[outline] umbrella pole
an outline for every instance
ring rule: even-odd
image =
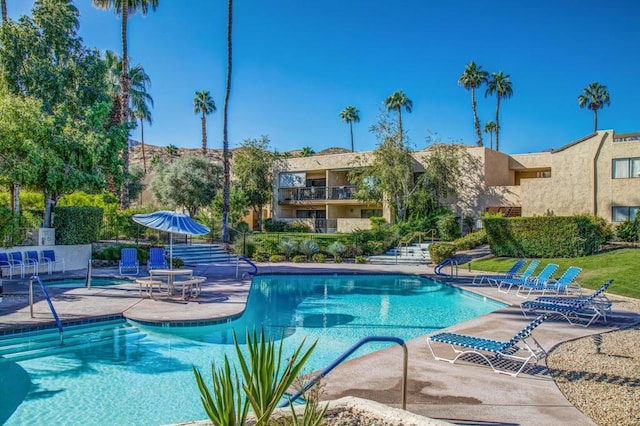
[[[170,269],[173,269],[173,234],[174,233],[170,232]]]

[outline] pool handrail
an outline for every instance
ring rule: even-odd
[[[252,276],[253,276],[257,273],[258,269],[256,265],[254,263],[244,256],[240,256],[237,258],[236,269],[236,279],[238,276],[238,269],[239,261],[241,260],[253,267],[253,271],[250,271],[246,273]]]
[[[46,300],[53,315],[60,335],[60,344],[64,346],[63,335],[63,326],[55,309],[53,305],[47,290],[40,277],[34,274],[29,280],[29,296],[30,310],[31,318],[34,318],[33,309],[33,281],[36,280],[39,284],[41,288]]]
[[[458,263],[456,259],[454,258],[446,258],[441,262],[434,267],[434,273],[439,276],[442,276],[447,277],[448,275],[442,272],[442,270],[445,266],[450,265],[451,267],[451,277],[453,277],[454,273],[453,275],[454,265],[456,270],[456,274],[457,276]]]
[[[389,342],[396,343],[402,347],[404,355],[403,360],[403,372],[401,392],[402,392],[402,409],[406,411],[407,380],[408,358],[408,350],[404,341],[400,338],[392,336],[368,336],[359,341],[337,358],[329,365],[303,386],[302,390],[289,397],[288,400],[281,404],[280,407],[286,407],[298,399],[320,379],[324,377],[364,344],[372,342]]]

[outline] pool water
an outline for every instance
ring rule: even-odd
[[[399,275],[261,275],[254,277],[245,313],[238,320],[214,326],[177,328],[169,327],[145,327],[127,323],[110,330],[113,340],[88,342],[67,351],[16,362],[0,361],[0,423],[6,420],[6,425],[73,425],[156,425],[207,418],[202,406],[192,370],[195,365],[209,381],[212,360],[219,366],[225,354],[235,360],[232,329],[243,342],[246,330],[263,327],[268,335],[283,342],[283,356],[287,357],[305,339],[308,344],[319,341],[305,368],[305,374],[323,368],[363,337],[374,335],[394,336],[407,340],[503,308],[501,303],[420,277]],[[354,358],[393,344],[367,344],[355,353]],[[125,329],[132,332],[120,334]]]
[[[86,286],[86,279],[60,279],[58,280],[43,280],[43,284],[48,287],[80,288]],[[133,281],[125,279],[103,278],[91,278],[91,287],[96,287],[114,285],[129,284]]]

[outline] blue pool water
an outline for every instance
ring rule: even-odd
[[[43,283],[48,287],[80,288],[86,286],[86,279],[62,279],[60,280],[43,280]],[[91,287],[96,287],[114,285],[126,284],[130,284],[132,281],[124,279],[102,278],[91,278]]]
[[[284,354],[290,354],[306,338],[307,343],[318,340],[318,344],[304,371],[308,373],[324,367],[361,338],[373,335],[395,336],[407,340],[500,309],[504,304],[420,277],[397,275],[336,275],[290,276],[263,275],[254,277],[245,313],[238,320],[214,326],[181,328],[149,327],[126,323],[106,330],[111,340],[96,340],[61,352],[48,351],[46,355],[14,362],[0,359],[0,421],[10,425],[156,425],[206,418],[192,371],[192,366],[199,368],[205,378],[210,378],[211,361],[220,364],[225,354],[234,359],[232,329],[241,339],[247,329],[264,327],[266,332],[276,339],[284,338]],[[353,354],[359,356],[391,344],[370,344]]]

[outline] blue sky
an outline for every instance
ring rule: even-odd
[[[636,83],[640,70],[640,2],[635,0],[573,0],[507,1],[343,0],[304,1],[296,0],[234,0],[234,14],[232,91],[229,110],[229,140],[232,148],[247,138],[269,137],[272,147],[284,152],[308,146],[318,151],[331,147],[350,148],[349,126],[339,120],[339,113],[350,104],[359,109],[361,121],[354,124],[355,151],[375,150],[376,139],[369,129],[376,121],[384,98],[401,89],[413,102],[413,112],[403,114],[403,124],[415,149],[424,149],[429,131],[444,142],[475,143],[470,93],[456,84],[461,73],[472,60],[490,72],[503,71],[511,76],[514,95],[500,104],[500,150],[511,153],[533,152],[560,147],[593,132],[593,112],[578,107],[577,98],[593,80],[607,86],[612,104],[598,112],[599,129],[614,129],[617,133],[640,132],[640,85]],[[226,71],[226,0],[160,0],[159,8],[145,17],[134,15],[129,22],[129,55],[133,64],[141,64],[152,79],[151,94],[155,103],[152,126],[145,126],[145,143],[193,148],[201,146],[200,118],[192,111],[195,91],[209,90],[219,110],[207,118],[208,148],[222,148],[222,116]],[[79,32],[86,46],[120,53],[120,22],[113,12],[94,9],[91,0],[75,0],[81,15]],[[484,88],[477,92],[478,112],[482,124],[495,118],[495,97],[484,98]],[[6,0],[11,18],[30,12],[32,0]],[[489,146],[489,135],[484,134],[485,146]],[[137,129],[131,136],[139,140]]]

